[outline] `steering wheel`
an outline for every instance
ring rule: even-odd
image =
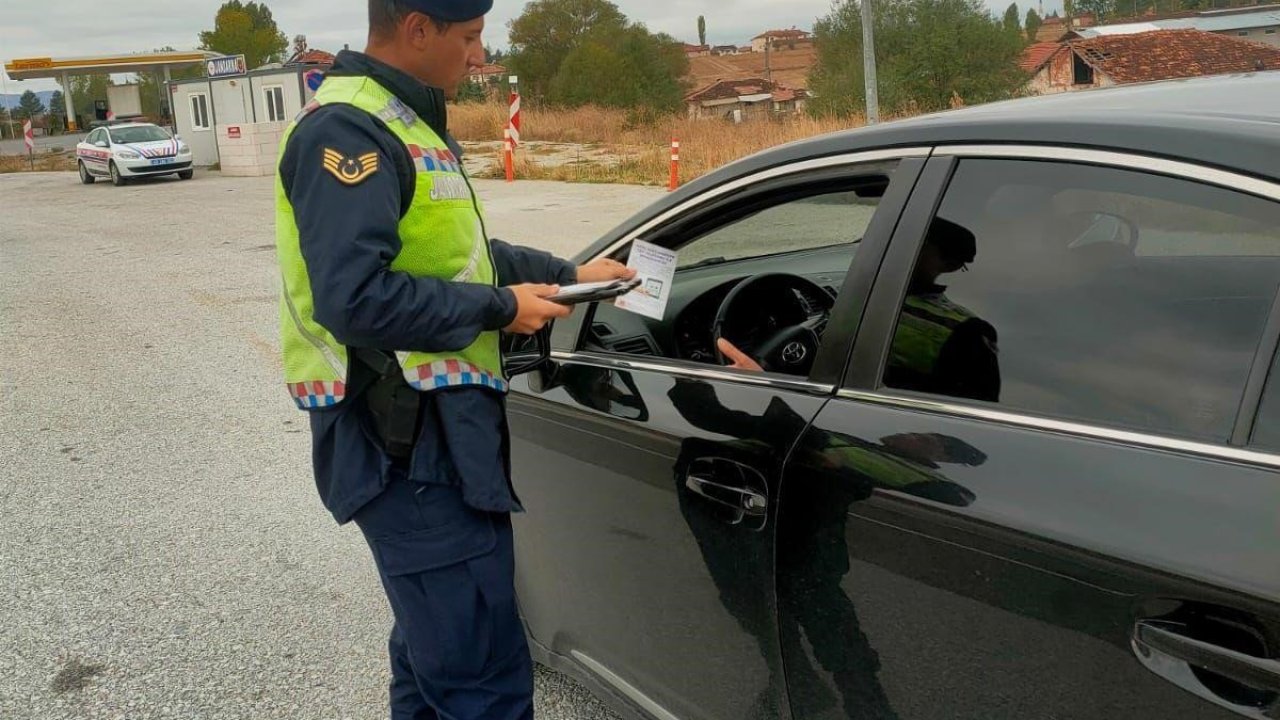
[[[781,295],[796,308],[796,315],[806,315],[803,307],[791,291],[800,291],[802,295],[821,298],[821,314],[806,318],[802,321],[776,330],[762,340],[746,345],[735,343],[742,351],[755,358],[766,371],[797,375],[807,375],[817,356],[821,333],[830,315],[835,299],[828,290],[803,277],[787,273],[764,273],[747,278],[734,287],[720,304],[712,324],[712,338],[718,364],[725,365],[726,359],[718,347],[726,327],[739,327],[745,324],[737,319],[741,300],[765,289],[772,300],[770,305],[776,307],[781,304],[775,299]]]

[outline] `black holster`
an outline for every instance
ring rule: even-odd
[[[375,379],[364,394],[366,403],[371,415],[375,432],[388,456],[397,459],[406,459],[411,456],[418,435],[421,394],[405,380],[401,367],[393,355],[378,350],[356,349],[355,355],[374,372]]]

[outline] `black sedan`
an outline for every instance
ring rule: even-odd
[[[624,259],[637,238],[680,252],[664,318],[655,321],[606,303],[582,308],[550,334],[550,359],[514,381],[510,407],[514,482],[528,512],[517,518],[519,603],[537,660],[580,679],[625,716],[655,720],[1049,718],[1199,719],[1280,717],[1280,382],[1271,377],[1280,337],[1280,73],[1142,86],[1004,103],[814,139],[753,156],[692,184],[624,224],[580,257]],[[760,367],[727,366],[724,339]]]

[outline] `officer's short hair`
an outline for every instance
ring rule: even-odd
[[[371,34],[378,37],[390,37],[409,14],[416,11],[407,0],[369,0],[369,24]],[[439,19],[427,13],[428,17],[439,32],[444,32],[450,27],[451,23]]]

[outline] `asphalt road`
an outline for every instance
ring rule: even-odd
[[[35,152],[40,153],[59,148],[71,152],[84,135],[74,135],[52,136],[49,137],[41,136],[35,137]],[[20,137],[16,139],[10,139],[0,140],[0,155],[26,155],[25,141]]]
[[[0,175],[0,420],[0,645],[0,718],[19,720],[290,719],[372,720],[386,717],[385,639],[391,620],[366,547],[354,527],[338,528],[321,507],[311,482],[305,422],[279,385],[271,181],[201,174],[193,181],[162,180],[121,188],[79,185],[73,174]],[[481,182],[493,235],[569,254],[662,193],[644,188]],[[597,701],[559,675],[541,672],[536,696],[541,719],[580,720],[611,717]]]

